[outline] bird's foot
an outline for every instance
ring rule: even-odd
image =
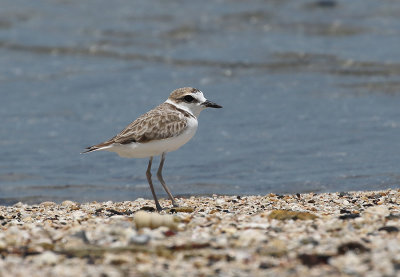
[[[161,212],[163,209],[160,204],[156,203],[156,206],[157,212]]]

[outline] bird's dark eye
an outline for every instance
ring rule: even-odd
[[[195,98],[190,95],[185,95],[187,96],[183,96],[185,97],[183,98],[185,102],[190,102],[188,103],[193,102],[194,99]]]

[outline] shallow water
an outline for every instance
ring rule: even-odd
[[[55,1],[1,0],[0,16],[0,90],[2,94],[0,140],[0,204],[10,204],[20,201],[35,203],[47,200],[58,201],[69,199],[78,201],[131,200],[140,197],[151,197],[145,176],[147,159],[123,159],[112,153],[79,154],[83,148],[110,138],[142,113],[164,101],[173,89],[185,86],[200,88],[209,99],[223,105],[224,109],[202,111],[196,137],[179,150],[167,155],[164,178],[175,195],[218,194],[252,194],[367,190],[400,187],[400,18],[400,2],[387,0],[377,1],[206,1]]]

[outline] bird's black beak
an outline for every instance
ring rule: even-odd
[[[223,107],[215,103],[208,100],[207,100],[201,104],[203,105],[203,106],[211,108],[221,108]]]

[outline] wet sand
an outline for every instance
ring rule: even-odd
[[[18,203],[13,206],[0,206],[0,276],[184,276],[365,276],[397,276],[400,272],[400,189],[380,191],[285,195],[270,194],[263,196],[222,196],[181,198],[177,200],[182,208],[165,210],[159,214],[152,211],[154,206],[151,200],[141,199],[123,202],[94,202],[81,204],[67,200],[60,204],[49,202],[33,205]],[[167,199],[160,203],[166,207],[170,204]]]

